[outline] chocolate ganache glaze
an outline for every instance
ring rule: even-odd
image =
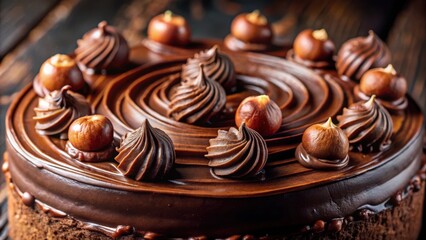
[[[238,129],[231,127],[229,131],[219,130],[216,138],[210,140],[210,146],[207,147],[208,154],[205,156],[210,160],[208,164],[212,169],[213,174],[220,177],[241,178],[253,177],[260,173],[265,165],[268,158],[268,151],[266,143],[261,135],[257,132],[249,128],[243,123]]]
[[[216,44],[214,47],[208,50],[195,54],[193,58],[189,58],[186,64],[182,66],[182,79],[194,79],[199,76],[199,65],[202,64],[204,65],[204,70],[206,77],[212,80],[219,82],[227,92],[235,91],[236,86],[236,82],[234,66],[232,62],[229,57],[222,53]]]
[[[171,96],[171,101],[169,105],[170,110],[169,110],[168,115],[179,121],[202,124],[207,122],[215,115],[221,111],[225,104],[226,98],[226,93],[220,83],[206,77],[205,68],[204,64],[200,64],[198,67],[198,75],[192,79],[187,78],[183,78],[180,86],[177,87]]]
[[[32,110],[37,104],[38,97],[29,86],[20,93],[10,107],[6,120],[9,169],[14,185],[22,192],[28,192],[37,200],[89,224],[100,231],[115,237],[117,225],[126,226],[138,233],[150,231],[168,237],[186,237],[207,236],[213,238],[229,237],[229,233],[260,233],[279,232],[299,226],[314,223],[319,219],[328,220],[350,215],[362,208],[379,205],[408,184],[421,167],[423,159],[420,155],[423,130],[423,118],[419,108],[409,96],[408,104],[399,126],[395,128],[391,148],[381,154],[349,152],[350,160],[346,167],[332,171],[319,171],[303,167],[294,157],[295,149],[300,142],[304,130],[312,124],[325,121],[328,117],[338,115],[344,106],[352,103],[353,96],[350,82],[341,81],[338,77],[329,78],[285,59],[250,53],[236,53],[225,51],[234,63],[238,88],[235,93],[226,96],[227,103],[215,122],[208,126],[199,126],[177,121],[167,116],[171,93],[180,85],[182,66],[186,60],[164,61],[171,58],[164,57],[161,63],[141,66],[117,77],[99,76],[99,87],[104,87],[105,91],[93,93],[92,99],[103,99],[92,103],[96,112],[107,116],[113,124],[116,136],[121,136],[141,126],[143,120],[148,119],[153,127],[161,129],[172,139],[176,152],[174,170],[167,180],[159,182],[141,182],[124,176],[116,162],[84,163],[73,159],[64,152],[64,141],[42,137],[36,133]],[[264,166],[265,174],[264,179],[240,180],[224,178],[218,179],[211,175],[208,159],[204,157],[210,139],[215,138],[219,129],[226,129],[233,126],[235,109],[246,96],[266,94],[276,101],[283,113],[283,124],[278,132],[265,139],[268,151],[268,160]],[[143,54],[132,55],[139,62],[147,62]],[[134,52],[148,51],[143,47],[137,47]]]
[[[390,147],[393,128],[392,118],[388,112],[376,99],[375,94],[367,101],[361,101],[353,104],[343,110],[343,114],[337,117],[339,124],[338,124],[343,130],[348,137],[352,151],[367,152],[382,151],[389,147]]]
[[[391,59],[391,55],[389,50],[387,46],[377,36],[373,31],[369,31],[369,35],[366,37],[359,37],[349,40],[343,44],[338,53],[336,65],[337,72],[341,75],[344,75],[352,79],[357,80],[361,79],[362,76],[368,69],[380,67],[385,67],[390,63]]]
[[[118,168],[122,170],[124,175],[139,181],[161,180],[169,173],[173,166],[175,159],[175,153],[172,141],[161,129],[154,128],[150,125],[148,120],[145,120],[140,128],[126,134],[117,149],[118,154],[114,159],[119,163]]]
[[[124,69],[129,61],[129,47],[126,40],[123,37],[114,27],[110,26],[104,21],[99,23],[98,27],[90,31],[83,36],[83,38],[77,41],[78,47],[75,51],[75,57],[77,62],[85,69],[97,72],[107,71],[116,71]]]
[[[74,120],[82,116],[89,115],[91,112],[90,106],[86,99],[81,95],[70,91],[71,87],[68,85],[63,87],[60,91],[54,91],[50,93],[43,98],[40,98],[37,107],[33,108],[36,114],[33,118],[36,122],[35,128],[39,134],[49,136],[60,135],[60,139],[67,139],[68,128]]]

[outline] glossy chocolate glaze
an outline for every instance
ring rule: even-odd
[[[327,60],[314,61],[300,58],[294,53],[294,49],[290,49],[288,52],[287,57],[287,59],[291,61],[296,62],[310,68],[324,68],[328,69],[332,67],[334,63],[334,61],[333,60],[325,61]]]
[[[227,103],[222,114],[209,126],[190,125],[172,120],[166,116],[171,91],[179,81],[171,76],[180,74],[184,59],[150,65],[145,65],[115,77],[94,75],[87,79],[93,89],[89,99],[96,112],[106,115],[113,123],[117,139],[127,132],[138,127],[144,119],[149,119],[152,126],[163,130],[171,137],[176,149],[176,166],[168,181],[153,183],[139,182],[125,177],[117,168],[117,162],[85,163],[74,160],[64,151],[65,141],[38,135],[35,130],[32,109],[37,103],[37,96],[29,85],[20,93],[10,108],[7,117],[7,149],[10,156],[9,168],[13,181],[22,192],[27,192],[44,203],[77,219],[115,230],[118,225],[131,226],[140,231],[148,231],[174,237],[186,237],[203,235],[211,237],[227,237],[235,233],[273,233],[296,226],[310,224],[320,219],[325,220],[351,215],[363,206],[381,204],[407,185],[423,164],[421,155],[423,127],[423,117],[417,105],[408,97],[408,106],[395,120],[392,146],[384,152],[365,154],[351,152],[348,166],[336,171],[316,171],[301,166],[294,157],[294,150],[300,142],[303,131],[313,123],[323,122],[330,116],[337,116],[347,104],[352,103],[352,83],[339,80],[333,72],[315,72],[297,64],[279,58],[251,53],[228,53],[235,64],[238,90],[227,97]],[[248,95],[268,94],[283,110],[283,123],[279,131],[266,139],[269,155],[263,179],[244,180],[216,179],[210,173],[208,159],[204,157],[209,139],[216,137],[218,129],[226,129],[233,125],[233,115],[240,101]],[[141,46],[134,49],[131,55],[135,64],[153,61],[145,47]],[[156,53],[155,60],[168,58]]]

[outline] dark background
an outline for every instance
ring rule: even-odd
[[[426,0],[368,0],[324,0],[320,1],[294,0],[245,1],[215,0],[170,1],[162,0],[104,0],[100,1],[86,0],[0,0],[0,157],[5,147],[4,117],[8,106],[16,93],[33,79],[43,61],[57,53],[71,53],[75,48],[77,39],[90,29],[94,28],[100,21],[105,20],[118,28],[132,45],[136,45],[144,38],[148,21],[154,16],[168,9],[187,18],[190,23],[194,38],[222,38],[228,34],[231,21],[237,13],[248,12],[258,9],[267,16],[272,23],[278,41],[290,43],[301,30],[308,28],[325,28],[337,47],[350,38],[362,35],[366,36],[370,29],[375,31],[388,45],[392,53],[392,65],[407,79],[410,93],[424,111],[426,104],[426,25]],[[4,238],[7,227],[3,208],[0,221],[2,233],[0,239]],[[0,200],[4,198],[4,194],[0,194]],[[4,180],[1,174],[0,182]],[[424,234],[422,239],[426,239]]]

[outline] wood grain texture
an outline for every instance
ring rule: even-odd
[[[28,34],[40,21],[60,0],[40,0],[36,1],[30,0],[15,1],[11,0],[2,0],[0,3],[0,61],[6,53],[7,53],[23,40]]]
[[[410,93],[422,108],[423,112],[426,112],[426,28],[426,17],[425,13],[426,7],[426,1],[422,0],[412,0],[403,10],[396,20],[390,32],[388,40],[388,44],[393,54],[393,59],[392,61],[396,70],[407,79]]]
[[[102,2],[90,0],[22,0],[18,1],[8,0],[0,0],[0,83],[0,154],[4,152],[5,144],[4,118],[9,103],[21,88],[32,81],[42,62],[53,54],[72,52],[76,46],[76,40],[102,20],[106,20],[122,32],[131,45],[139,43],[146,34],[146,27],[150,18],[167,9],[185,16],[191,24],[194,38],[224,38],[229,32],[229,26],[234,16],[241,12],[247,12],[257,9],[266,14],[271,21],[279,42],[291,43],[299,31],[308,28],[325,28],[338,47],[346,40],[355,36],[364,35],[371,29],[387,42],[393,54],[393,63],[396,69],[407,78],[410,92],[426,112],[426,40],[425,16],[426,0],[363,0],[323,0],[319,1],[297,0],[267,0],[263,1],[245,0],[177,0],[170,1],[138,0],[103,0]],[[3,177],[0,173],[0,183]]]

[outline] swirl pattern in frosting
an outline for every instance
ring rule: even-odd
[[[204,70],[206,77],[212,80],[219,82],[224,88],[227,92],[231,92],[235,90],[236,84],[236,76],[234,68],[234,65],[228,56],[224,54],[219,51],[219,47],[216,45],[210,49],[195,54],[193,58],[189,58],[186,63],[182,68],[182,79],[192,79],[196,78],[199,74],[199,65],[202,64],[204,65]]]
[[[220,177],[231,178],[246,178],[255,176],[261,172],[267,162],[268,156],[268,151],[266,143],[262,136],[254,130],[247,128],[244,122],[238,130],[232,126],[228,131],[218,130],[218,135],[215,139],[210,139],[210,145],[206,148],[208,153],[206,156],[210,160],[208,164],[212,169],[213,174]]]
[[[200,64],[198,70],[198,76],[193,79],[187,79],[180,84],[171,95],[171,101],[169,105],[169,110],[168,115],[172,117],[176,120],[186,122],[192,124],[202,124],[208,122],[211,118],[222,110],[226,101],[226,94],[224,88],[217,82],[205,77],[205,68],[203,64]]]
[[[390,63],[391,59],[391,55],[389,50],[387,46],[377,36],[373,31],[369,31],[369,35],[366,37],[359,37],[349,40],[343,44],[338,53],[336,65],[337,72],[341,75],[344,75],[350,78],[355,80],[359,80],[366,71],[372,68],[382,67],[386,67]]]
[[[36,114],[33,118],[36,122],[35,128],[40,135],[46,135],[48,136],[59,135],[61,139],[68,139],[67,135],[68,129],[72,122],[77,118],[91,114],[90,106],[88,102],[82,95],[69,91],[72,86],[66,85],[59,91],[54,91],[50,93],[43,98],[39,98],[38,106],[34,108]]]
[[[129,47],[126,40],[124,38],[114,27],[110,26],[103,20],[97,27],[84,35],[83,38],[77,41],[78,47],[75,52],[77,62],[85,68],[97,72],[122,70],[128,62],[129,54]]]
[[[157,128],[153,128],[150,124],[148,120],[145,120],[140,128],[126,134],[120,144],[120,147],[116,150],[120,153],[114,159],[119,163],[118,168],[124,171],[124,175],[138,181],[150,181],[163,179],[171,170],[175,161],[176,155],[172,141],[168,135],[163,131]]]
[[[345,133],[348,137],[350,145],[352,151],[365,152],[382,151],[386,149],[390,146],[393,127],[393,123],[390,115],[386,109],[375,99],[375,94],[367,101],[363,101],[355,103],[343,110],[343,114],[337,117],[339,122],[339,126]]]

